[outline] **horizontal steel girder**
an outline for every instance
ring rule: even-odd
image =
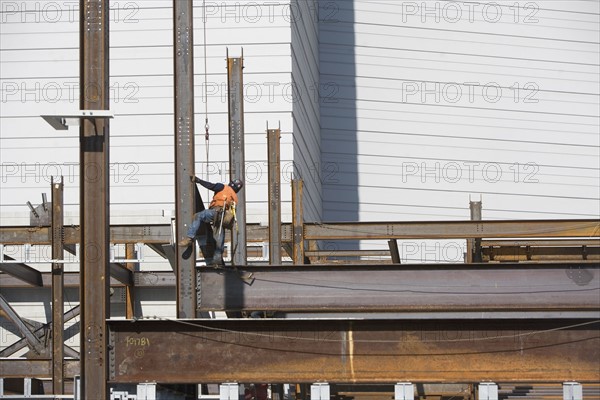
[[[307,382],[324,381],[334,383],[391,383],[401,381],[440,383],[444,382],[465,383],[491,380],[498,382],[560,382],[568,380],[583,382],[596,382],[600,380],[598,361],[600,354],[600,323],[596,320],[485,320],[396,321],[384,320],[323,320],[244,319],[240,320],[177,320],[109,321],[110,363],[109,380],[114,383],[131,383],[149,381],[165,383],[216,383],[234,380],[241,382]]]
[[[329,223],[304,223],[304,240],[354,240],[416,238],[424,239],[481,238],[538,238],[575,237],[593,238],[600,236],[600,220],[579,219],[575,220],[522,220],[500,221],[465,221],[389,222]],[[171,242],[171,225],[115,225],[110,228],[111,243],[145,243],[163,244]],[[9,226],[0,228],[0,243],[7,245],[14,244],[50,244],[50,231],[48,227],[38,227]],[[263,226],[247,224],[247,241],[258,242],[268,241],[268,228]],[[65,227],[65,245],[79,243],[79,226]],[[292,228],[290,224],[282,224],[282,242],[292,242]]]
[[[244,267],[242,271],[254,273],[254,281],[250,286],[241,280],[238,271],[200,267],[199,290],[199,308],[203,311],[239,310],[246,311],[302,311],[375,312],[379,311],[412,312],[499,311],[567,311],[600,310],[600,263],[570,263],[504,264],[439,264],[335,266],[316,265]]]
[[[1,378],[27,378],[50,379],[52,378],[52,360],[48,359],[32,359],[2,358],[0,361]],[[70,360],[68,358],[65,362],[65,377],[72,378],[77,375],[80,375],[80,365],[79,360]]]

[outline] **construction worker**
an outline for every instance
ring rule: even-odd
[[[227,220],[230,220],[238,200],[237,193],[243,188],[243,182],[238,179],[234,179],[227,185],[220,183],[212,183],[201,179],[195,176],[190,176],[191,181],[211,190],[215,193],[208,209],[196,213],[187,233],[186,237],[179,242],[179,246],[184,247],[191,245],[199,229],[203,223],[213,225],[213,231],[216,242],[216,247],[213,259],[210,264],[222,265],[222,258],[224,243],[224,229],[227,228],[231,229],[231,223]],[[207,243],[201,241],[201,246]],[[206,263],[209,264],[209,259]]]

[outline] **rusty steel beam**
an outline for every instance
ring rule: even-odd
[[[600,224],[599,220],[583,219],[571,220],[520,220],[498,221],[446,221],[382,222],[304,223],[305,239],[310,241],[332,239],[340,240],[375,239],[389,240],[394,238],[399,239],[464,239],[481,237],[490,239],[517,238],[565,238],[573,237],[580,238],[582,245],[590,241],[597,243],[593,238],[600,238]],[[171,242],[171,226],[167,224],[155,224],[151,225],[115,225],[110,227],[111,243],[142,243],[167,244]],[[49,245],[51,241],[49,227],[7,226],[0,228],[0,243],[7,245],[31,244],[36,245]],[[247,224],[248,242],[261,242],[269,240],[268,228],[257,224]],[[65,230],[65,244],[70,245],[79,243],[79,226],[67,226]],[[281,224],[281,241],[291,242],[293,234],[291,224]],[[531,239],[526,242],[539,243],[545,242]],[[514,244],[515,240],[503,240],[502,243],[507,242]],[[576,239],[568,239],[570,241],[580,242]]]
[[[527,246],[536,247],[579,247],[583,246],[594,247],[600,247],[600,239],[585,239],[558,239],[536,240],[529,240],[525,239],[517,240],[482,240],[482,246],[485,247]]]
[[[43,286],[43,280],[41,272],[33,268],[26,264],[20,263],[4,263],[0,261],[0,271],[12,276],[26,283],[31,286]],[[10,261],[15,261],[14,258],[7,255],[1,255],[3,258],[3,260]]]
[[[110,263],[109,267],[110,269],[110,274],[111,278],[114,278],[121,283],[126,286],[131,286],[133,283],[133,272],[124,265],[120,263]]]
[[[64,322],[63,318],[64,310],[64,269],[62,263],[52,263],[52,270],[52,370],[52,385],[54,394],[64,394]],[[63,254],[64,248],[63,243],[64,191],[64,187],[62,179],[60,183],[55,183],[53,177],[51,181],[52,205],[51,223],[52,233],[52,256],[53,260],[61,260],[64,258]]]
[[[228,101],[229,139],[230,179],[239,179],[245,182],[244,115],[243,54],[242,57],[236,58],[227,57]],[[238,202],[236,209],[237,228],[232,230],[231,235],[231,248],[233,249],[232,260],[233,265],[245,265],[247,261],[246,213],[245,189],[238,193]]]
[[[576,237],[591,238],[600,236],[600,220],[520,220],[498,221],[437,221],[393,222],[333,223],[308,223],[304,225],[304,234],[306,240],[364,240],[379,239],[383,240],[394,239],[439,239],[496,238],[535,238]]]
[[[34,334],[7,301],[1,293],[0,295],[0,315],[1,315],[9,319],[17,328],[25,340],[32,351],[38,356],[47,354],[46,348],[38,336]]]
[[[140,268],[137,264],[132,262],[126,263],[126,267],[129,272],[131,279],[130,283],[126,287],[125,298],[126,296],[126,307],[125,305],[127,319],[133,319],[135,316],[135,296],[133,284],[134,284],[134,278],[133,278],[136,268]],[[134,260],[137,256],[134,245],[132,244],[126,244],[126,259]]]
[[[332,266],[322,265],[243,267],[244,271],[254,273],[255,282],[251,285],[242,285],[233,278],[237,272],[203,268],[199,285],[199,309],[203,311],[217,311],[226,310],[249,311],[260,310],[269,311],[408,312],[507,311],[537,311],[600,310],[600,263],[490,264],[462,264],[428,264]],[[273,293],[285,293],[285,296],[273,296]]]
[[[304,250],[303,223],[303,181],[300,179],[293,179],[291,183],[292,187],[292,220],[293,242],[292,258],[294,264],[304,264],[305,251]]]
[[[280,167],[280,141],[281,133],[280,129],[267,129],[268,176],[268,198],[269,208],[268,213],[269,217],[269,264],[280,264],[282,259],[282,253],[281,251],[282,241],[292,241],[290,240],[282,240],[281,215],[281,200]]]
[[[481,238],[471,238],[466,241],[467,246],[465,258],[465,262],[469,263],[478,262],[482,262],[481,247]],[[482,201],[470,201],[470,221],[482,221]]]
[[[194,73],[193,40],[193,0],[173,0],[174,42],[174,80],[175,154],[176,242],[180,242],[185,236],[193,218],[195,209],[194,188],[189,176],[195,176],[194,162],[195,158],[194,133]],[[179,318],[195,318],[195,245],[184,248],[177,247],[176,254],[177,286],[177,314]]]
[[[52,361],[49,359],[20,359],[2,358],[0,361],[0,370],[3,378],[27,378],[48,379],[52,379]],[[64,377],[70,379],[79,374],[80,366],[80,361],[66,359],[64,365]],[[93,399],[98,397],[89,397]]]
[[[508,261],[512,262],[525,261],[572,261],[579,260],[600,261],[600,247],[589,247],[584,245],[577,247],[553,247],[521,246],[487,247],[482,248],[483,261],[488,262],[498,261],[503,262]]]
[[[82,305],[81,316],[81,398],[92,396],[100,400],[108,398],[107,375],[107,339],[105,321],[110,314],[108,289],[109,271],[109,198],[109,120],[104,118],[82,119],[80,127],[80,266],[81,272],[80,301]],[[109,7],[108,0],[80,0],[80,110],[109,110],[110,105],[109,94]]]
[[[176,278],[172,270],[167,271],[136,271],[132,273],[132,282],[135,287],[150,287],[154,286],[161,287],[175,286]],[[19,279],[1,274],[0,275],[0,283],[3,288],[26,288],[31,287]],[[68,288],[79,287],[80,281],[80,275],[76,272],[66,272],[64,275],[64,287]],[[50,272],[41,272],[43,287],[51,287],[52,276]],[[110,282],[110,287],[122,287],[126,285],[113,277]]]
[[[21,339],[0,351],[0,357],[8,357],[27,346],[27,341],[25,337]],[[78,305],[73,308],[63,315],[63,321],[65,322],[69,321],[74,318],[80,314],[80,306]],[[46,326],[43,326],[33,331],[33,335],[35,335],[38,339],[42,340],[46,334]],[[52,321],[50,324],[52,325]]]
[[[111,356],[110,383],[131,383],[149,381],[168,383],[216,383],[229,381],[233,378],[239,382],[279,382],[386,383],[402,381],[436,383],[468,383],[489,380],[500,382],[561,382],[567,380],[582,382],[597,382],[600,378],[598,359],[600,355],[600,323],[596,320],[418,320],[315,320],[244,319],[240,320],[152,321],[109,321]]]

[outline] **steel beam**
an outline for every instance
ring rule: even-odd
[[[126,267],[129,272],[130,276],[130,283],[125,287],[126,293],[125,292],[126,302],[126,319],[133,319],[135,316],[135,294],[133,285],[134,281],[133,277],[135,272],[136,267],[136,263],[131,262],[126,264]],[[137,256],[134,245],[132,244],[126,244],[126,259],[135,259]]]
[[[131,286],[133,283],[133,273],[127,267],[120,263],[110,263],[110,276],[126,286]]]
[[[39,287],[43,285],[43,281],[41,272],[33,268],[26,264],[20,263],[6,263],[0,262],[0,271],[10,275],[32,286],[37,286]],[[9,256],[2,254],[3,260],[14,261],[15,259]]]
[[[280,129],[267,129],[268,176],[269,228],[269,263],[274,264],[281,264],[282,257],[281,250],[282,241],[292,241],[282,239],[281,224],[281,195],[280,172],[280,139],[281,133]]]
[[[0,361],[0,370],[3,378],[27,378],[48,379],[52,379],[52,361],[49,359],[20,359],[2,358]],[[72,379],[75,375],[79,375],[80,365],[80,361],[66,359],[64,367],[64,377]],[[89,397],[92,398],[99,398],[97,397]]]
[[[558,247],[552,246],[546,247],[530,246],[527,245],[523,246],[482,247],[483,261],[512,261],[510,262],[524,261],[577,260],[600,260],[600,246],[589,247],[585,245],[576,247]]]
[[[596,320],[484,320],[397,321],[387,320],[312,320],[245,319],[241,320],[151,321],[109,321],[111,356],[110,382],[115,383],[154,381],[166,383],[216,383],[229,381],[233,377],[239,382],[313,382],[317,380],[339,383],[391,383],[401,381],[436,383],[467,383],[488,380],[507,382],[542,382],[570,380],[581,382],[597,382],[600,378],[597,361],[600,355],[600,323]]]
[[[291,184],[292,186],[292,214],[293,248],[292,255],[293,253],[293,264],[304,264],[304,256],[305,258],[304,249],[303,222],[303,181],[300,179],[294,179]]]
[[[30,348],[37,356],[42,355],[46,353],[45,347],[38,337],[30,330],[24,322],[6,300],[2,294],[0,294],[0,310],[5,317],[12,321],[28,344]]]
[[[382,240],[397,239],[448,239],[487,238],[535,238],[578,237],[591,238],[600,236],[600,220],[512,220],[508,221],[441,221],[387,222],[339,223],[307,223],[304,227],[305,240],[365,240],[378,239]]]
[[[194,82],[193,31],[193,0],[173,0],[174,38],[174,77],[175,121],[175,178],[176,220],[176,242],[181,241],[185,236],[194,216],[194,188],[189,176],[195,176],[194,159]],[[176,261],[177,279],[177,317],[182,318],[195,318],[195,245],[187,248],[177,247]]]
[[[244,115],[243,56],[239,58],[233,58],[227,57],[228,99],[229,137],[230,179],[239,179],[245,182]],[[236,206],[236,212],[237,228],[231,231],[232,259],[233,265],[245,265],[247,260],[246,211],[245,190],[237,194],[238,198],[238,203]]]
[[[325,223],[304,223],[305,240],[321,240],[334,239],[338,240],[403,239],[464,239],[481,237],[491,239],[522,238],[532,238],[531,243],[542,242],[533,238],[580,238],[585,242],[600,237],[600,221],[591,219],[575,219],[571,220],[520,220],[498,221],[454,221],[370,222]],[[115,225],[110,228],[111,243],[143,243],[166,244],[171,243],[171,226],[167,224],[156,224],[152,225]],[[0,228],[0,243],[7,245],[31,244],[36,245],[49,245],[51,232],[48,227],[6,226]],[[247,224],[248,242],[263,242],[269,240],[268,228],[257,224]],[[79,244],[80,226],[65,227],[65,245]],[[281,224],[281,241],[292,242],[292,228],[290,224]],[[514,242],[514,240],[503,240],[502,242]]]
[[[139,287],[162,287],[175,286],[176,282],[176,277],[172,270],[167,271],[136,271],[132,273],[132,281],[134,286]],[[30,287],[22,282],[20,279],[0,274],[0,282],[3,288],[25,288]],[[80,281],[80,274],[76,272],[68,272],[64,274],[64,287],[70,288],[75,287],[79,287]],[[43,287],[51,287],[52,276],[50,272],[45,273],[41,273]],[[111,278],[110,287],[121,287],[126,285],[114,278]]]
[[[468,263],[477,262],[482,262],[481,247],[481,238],[471,238],[467,240],[467,245],[465,261]],[[482,221],[482,201],[470,201],[470,217],[471,221]]]
[[[8,357],[27,346],[27,339],[23,338],[9,346],[0,351],[0,357]],[[74,318],[80,314],[80,307],[79,305],[66,312],[61,320],[65,321],[69,321]],[[33,335],[34,335],[41,341],[46,333],[46,327],[44,326],[33,331]]]
[[[251,285],[242,285],[234,278],[238,271],[225,271],[203,268],[199,285],[200,298],[199,309],[203,311],[235,310],[240,311],[302,311],[373,312],[383,311],[396,312],[521,311],[537,311],[600,310],[600,264],[559,264],[555,263],[527,264],[438,264],[335,266],[320,265],[244,267],[242,271],[254,273],[255,282]],[[273,296],[273,293],[285,293],[285,296]]]
[[[63,318],[64,310],[64,269],[62,263],[52,263],[52,369],[53,394],[64,394],[64,322]],[[61,183],[55,183],[53,178],[51,183],[52,203],[51,225],[52,231],[52,260],[63,260],[63,232],[64,200],[63,191],[64,187],[61,177]]]
[[[81,220],[80,251],[81,280],[80,293],[80,301],[82,305],[81,320],[81,392],[83,398],[93,396],[100,400],[108,398],[107,375],[107,365],[105,322],[110,313],[108,288],[109,272],[109,147],[109,120],[104,118],[82,119],[80,127],[80,216]],[[109,7],[108,0],[80,0],[80,110],[109,110]]]

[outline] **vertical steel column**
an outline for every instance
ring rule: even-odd
[[[267,129],[268,147],[268,190],[269,212],[269,263],[275,265],[281,264],[282,257],[281,252],[281,204],[280,181],[280,129]]]
[[[108,395],[107,379],[108,375],[106,320],[109,316],[109,206],[109,123],[107,118],[82,119],[80,129],[80,223],[81,229],[80,252],[80,301],[82,305],[81,314],[81,398],[107,399]],[[80,110],[109,110],[109,7],[108,0],[80,0]]]
[[[194,214],[194,191],[190,176],[195,175],[194,162],[194,74],[193,61],[193,0],[173,0],[174,29],[174,49],[175,149],[175,177],[176,241],[184,239]],[[177,318],[196,318],[196,303],[195,288],[196,284],[195,259],[195,245],[188,248],[181,248],[176,245],[177,283]]]
[[[135,304],[134,285],[127,285],[125,288],[126,292],[125,295],[126,299],[126,319],[133,319],[135,316]],[[137,257],[134,244],[129,243],[125,245],[125,258],[129,260],[136,259]],[[136,268],[136,263],[131,262],[126,263],[126,268],[131,271],[134,272]]]
[[[243,54],[241,58],[227,58],[228,86],[229,141],[230,169],[230,179],[239,179],[245,182],[244,126],[243,87]],[[238,193],[238,203],[236,207],[237,228],[232,231],[232,238],[231,242],[232,252],[232,259],[233,265],[246,265],[247,259],[246,218],[246,212],[245,189]]]
[[[470,251],[471,255],[471,262],[482,262],[481,238],[477,238],[475,239],[471,239],[472,246]],[[482,201],[470,201],[470,219],[473,221],[482,221]]]
[[[53,348],[52,355],[52,366],[53,394],[64,394],[64,283],[64,272],[62,263],[52,263],[52,344]],[[63,260],[63,222],[64,210],[63,182],[61,177],[61,183],[55,183],[53,177],[51,182],[52,204],[52,260]]]
[[[303,223],[303,181],[300,179],[292,179],[292,215],[293,237],[293,264],[304,264],[304,246]]]

